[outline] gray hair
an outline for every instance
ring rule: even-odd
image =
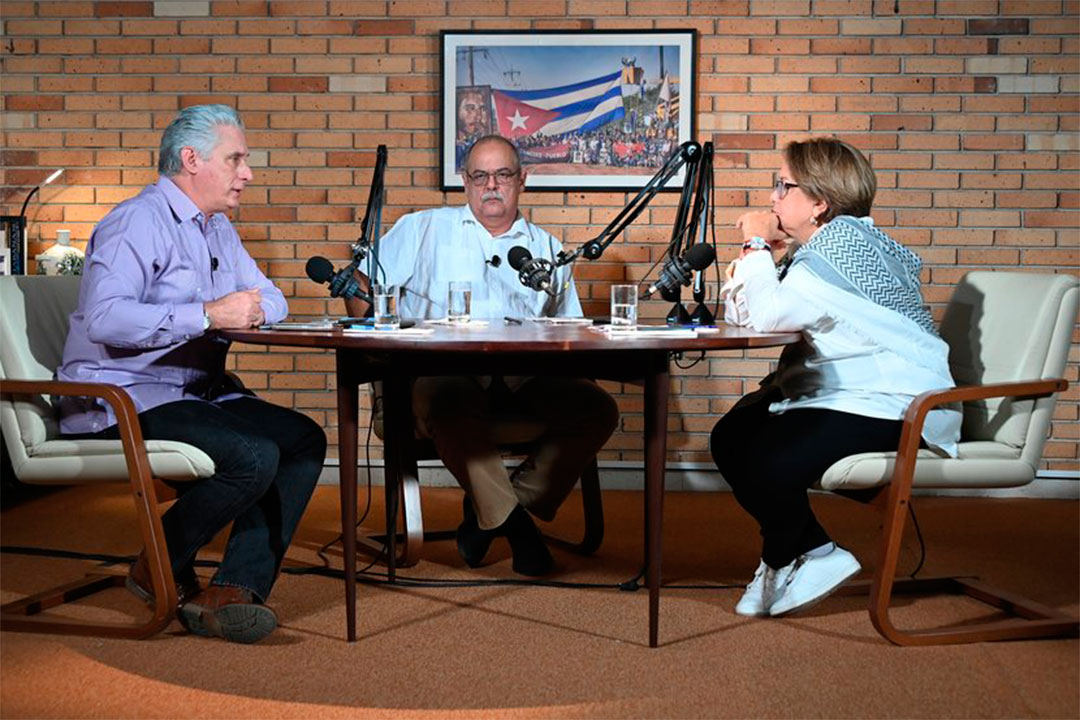
[[[243,131],[242,121],[234,109],[222,104],[188,106],[181,110],[166,129],[162,137],[159,153],[158,170],[161,174],[170,177],[177,175],[182,167],[180,153],[183,147],[192,147],[202,159],[208,159],[219,141],[218,126],[233,126]]]

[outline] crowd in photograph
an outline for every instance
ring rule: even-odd
[[[572,132],[553,136],[535,135],[519,138],[514,141],[525,163],[565,162],[610,167],[645,167],[658,168],[664,163],[677,145],[677,128],[673,126],[659,126],[655,124],[632,131],[628,130],[617,121],[587,132]]]

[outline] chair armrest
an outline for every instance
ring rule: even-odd
[[[111,405],[117,419],[117,425],[125,456],[131,481],[137,492],[144,493],[152,505],[157,503],[157,495],[154,490],[153,479],[136,408],[129,394],[120,386],[104,383],[84,383],[64,381],[10,380],[0,380],[0,395],[34,395],[45,394],[57,396],[84,396],[101,398]]]
[[[141,429],[137,421],[137,411],[128,393],[120,386],[104,383],[85,383],[51,380],[47,381],[27,380],[13,380],[5,379],[0,381],[0,393],[7,395],[22,394],[26,395],[45,394],[57,396],[83,396],[100,398],[108,402],[116,415],[122,436],[124,425],[133,425],[138,434],[138,441],[142,442]]]
[[[1064,378],[1047,379],[958,387],[924,392],[916,397],[909,405],[903,420],[903,426],[897,453],[897,461],[892,486],[896,486],[898,481],[905,486],[910,486],[925,419],[930,410],[944,404],[1001,397],[1031,398],[1047,396],[1067,389],[1069,384]]]
[[[904,425],[915,424],[920,433],[927,413],[933,408],[945,404],[1003,397],[1031,398],[1044,397],[1067,389],[1069,384],[1064,378],[1048,379],[958,387],[924,392],[915,398],[908,407],[904,417]]]

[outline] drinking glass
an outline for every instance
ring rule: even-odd
[[[638,298],[637,285],[611,285],[611,301],[610,308],[611,330],[615,332],[631,331],[636,330],[637,322]]]
[[[397,287],[393,285],[373,284],[372,291],[374,303],[374,328],[382,330],[394,330],[400,328],[400,319],[398,315],[397,300]]]
[[[469,323],[471,312],[471,298],[472,294],[471,283],[467,281],[453,281],[449,283],[447,303],[448,314],[447,316],[450,323]]]

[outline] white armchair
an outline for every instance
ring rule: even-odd
[[[998,488],[1022,486],[1034,480],[1049,430],[1056,393],[1066,390],[1068,383],[1062,378],[1077,317],[1080,282],[1070,274],[1046,275],[1017,272],[971,272],[959,283],[948,305],[939,331],[950,347],[950,367],[957,388],[927,392],[916,398],[908,408],[898,451],[859,454],[842,459],[827,469],[818,486],[823,489],[841,491],[882,489],[876,498],[884,504],[884,523],[878,560],[870,588],[870,617],[876,629],[888,640],[899,645],[926,645],[1068,635],[1077,636],[1080,625],[1077,619],[1017,596],[1000,592],[976,580],[956,578],[896,580],[896,569],[912,488]],[[888,614],[893,592],[942,592],[965,593],[1018,617],[975,625],[907,631],[895,627]],[[935,406],[962,401],[964,417],[958,458],[945,458],[919,447],[921,431],[927,412]]]
[[[101,482],[129,482],[138,518],[140,540],[147,551],[156,602],[151,619],[130,623],[98,623],[49,616],[42,611],[125,582],[123,575],[94,573],[72,583],[6,604],[0,609],[0,627],[5,630],[147,638],[165,628],[173,617],[177,599],[160,520],[161,503],[175,496],[171,488],[157,480],[186,481],[209,477],[214,473],[214,463],[203,451],[180,442],[143,440],[134,404],[123,388],[103,383],[69,383],[52,380],[59,365],[68,329],[68,318],[77,305],[79,277],[0,276],[0,426],[16,478],[21,482],[36,484],[77,484]],[[121,440],[73,440],[60,437],[57,413],[50,396],[99,396],[111,405],[117,417]]]

